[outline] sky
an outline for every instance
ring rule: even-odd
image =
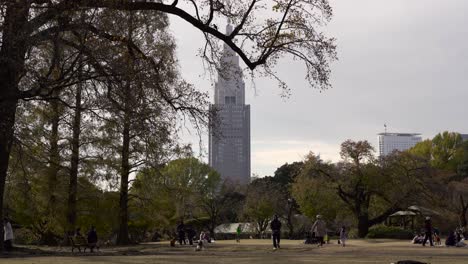
[[[255,87],[246,79],[246,102],[251,105],[251,163],[252,173],[261,177],[273,174],[278,167],[287,162],[301,161],[310,150],[320,155],[324,160],[339,161],[340,144],[347,139],[358,140],[367,140],[377,147],[377,134],[383,132],[385,123],[389,132],[402,132],[421,133],[424,138],[432,138],[435,134],[447,130],[468,134],[468,18],[465,14],[468,9],[468,0],[329,0],[335,12],[333,18],[324,31],[327,35],[337,38],[338,61],[333,62],[331,78],[332,88],[321,92],[307,85],[304,66],[285,57],[275,69],[292,90],[290,98],[283,98],[276,82],[270,79],[255,79]],[[204,68],[202,59],[195,54],[203,45],[203,36],[185,22],[177,18],[171,18],[171,29],[177,41],[177,54],[183,78],[203,91],[209,91],[213,96],[213,88],[210,76]],[[193,132],[185,131],[182,136],[184,142],[193,144],[196,151],[199,147],[199,139]],[[205,135],[201,146],[206,159],[207,139]]]

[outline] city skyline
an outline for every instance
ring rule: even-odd
[[[335,15],[326,30],[327,34],[337,38],[339,60],[332,64],[332,88],[324,91],[309,88],[304,78],[303,65],[286,58],[279,60],[277,71],[291,89],[290,97],[281,97],[282,92],[274,80],[258,77],[254,79],[255,85],[246,77],[246,101],[251,105],[252,173],[262,176],[272,175],[276,168],[287,162],[300,161],[310,150],[320,154],[324,160],[339,161],[339,145],[347,139],[370,141],[377,151],[378,144],[376,134],[384,131],[384,124],[388,124],[388,131],[393,132],[415,131],[421,133],[423,139],[431,138],[438,133],[446,130],[464,133],[468,132],[466,100],[468,93],[466,86],[468,82],[468,27],[468,18],[463,14],[468,7],[468,2],[451,0],[447,1],[398,1],[362,0],[351,1],[343,0],[331,0]],[[177,35],[180,66],[184,78],[201,90],[212,92],[213,77],[205,70],[201,58],[196,56],[197,50],[203,43],[204,37],[195,30],[185,30],[183,35]],[[198,150],[198,137],[185,134],[185,142],[194,144]],[[171,19],[173,32],[186,25],[182,21]],[[206,161],[207,143],[203,141]]]

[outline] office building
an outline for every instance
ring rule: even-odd
[[[378,133],[379,151],[379,156],[385,156],[391,153],[396,150],[400,151],[404,151],[410,149],[418,143],[422,141],[421,135],[416,133]]]
[[[214,104],[210,106],[217,111],[217,119],[210,125],[209,140],[209,164],[221,174],[222,178],[234,183],[246,184],[250,182],[251,165],[250,161],[251,157],[250,152],[250,106],[245,104],[245,85],[243,80],[242,71],[239,65],[239,57],[225,44],[221,60],[221,64],[222,68],[218,75],[214,93]],[[231,33],[233,29],[231,25],[227,25],[227,34]]]

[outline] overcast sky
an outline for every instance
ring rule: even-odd
[[[321,92],[309,87],[304,79],[304,67],[285,58],[276,70],[292,89],[292,94],[287,100],[280,97],[281,92],[273,80],[263,79],[256,80],[256,90],[246,81],[246,102],[251,105],[251,162],[252,172],[260,176],[272,175],[276,168],[287,162],[302,160],[309,151],[320,153],[322,158],[335,161],[339,160],[339,146],[345,139],[368,140],[376,147],[377,133],[382,132],[384,123],[388,125],[389,132],[419,132],[426,138],[433,137],[436,133],[446,130],[468,133],[468,15],[468,0],[330,0],[335,15],[326,30],[327,35],[337,38],[339,60],[332,65],[332,89]],[[205,72],[200,58],[196,56],[197,50],[203,46],[203,39],[200,33],[179,19],[172,19],[172,30],[177,40],[181,72],[186,80],[201,90],[213,92],[211,80]],[[186,133],[183,137],[188,142],[192,141],[198,149],[198,139]],[[207,135],[203,140],[206,148]]]

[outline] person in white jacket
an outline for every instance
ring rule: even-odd
[[[7,251],[11,251],[13,247],[13,245],[12,243],[14,238],[13,231],[10,221],[9,222],[8,218],[4,218],[4,222],[3,220],[4,226],[4,247]]]

